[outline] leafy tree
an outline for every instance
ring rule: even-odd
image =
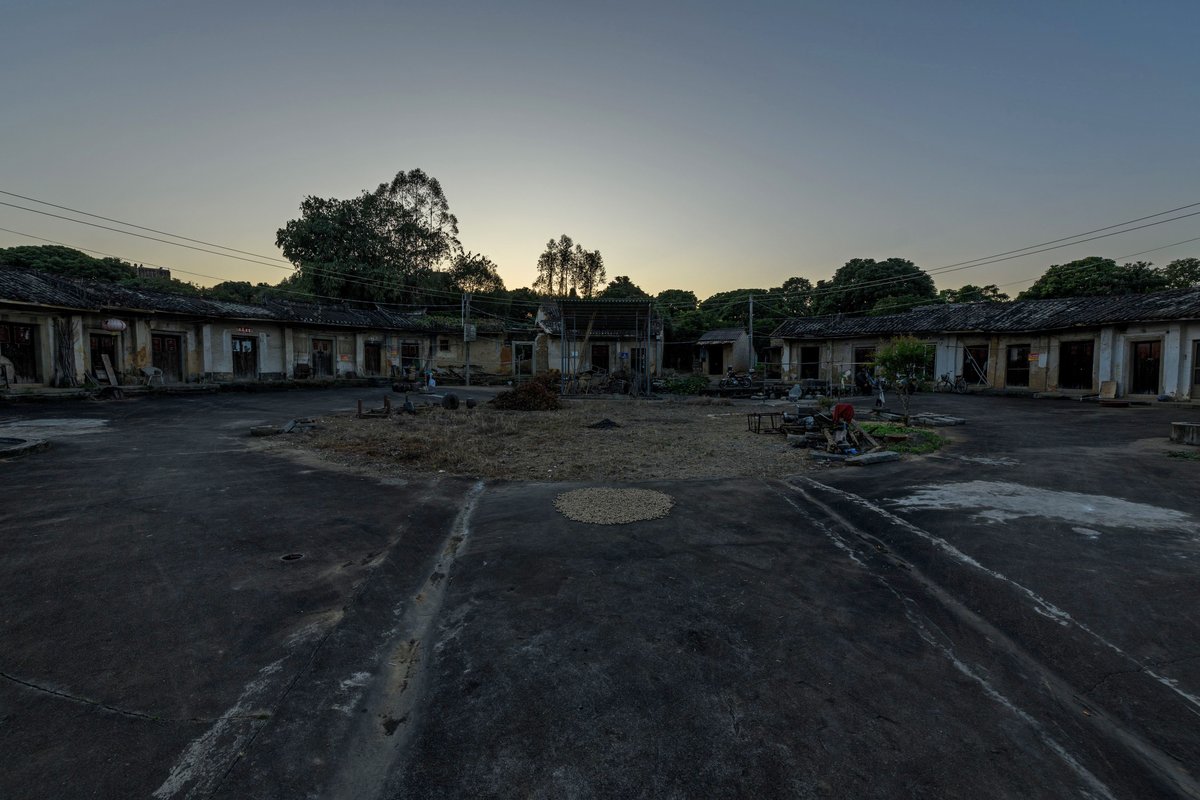
[[[471,253],[463,253],[458,256],[448,271],[452,283],[463,291],[477,294],[494,293],[502,293],[505,289],[503,280],[498,271],[497,265],[485,256]]]
[[[693,291],[680,289],[668,289],[660,292],[654,297],[660,309],[666,314],[687,311],[696,309],[699,303],[697,296]]]
[[[599,286],[603,285],[606,277],[606,273],[602,256],[599,250],[592,251],[584,250],[580,245],[576,244],[573,256],[573,286],[578,289],[579,295],[585,298],[589,298],[593,296]]]
[[[606,298],[631,299],[651,299],[651,296],[631,281],[628,276],[617,276],[599,293],[599,297]]]
[[[1148,262],[1137,262],[1118,265],[1111,259],[1093,256],[1063,264],[1051,266],[1036,282],[1017,297],[1022,300],[1066,297],[1137,294],[1161,290],[1167,287],[1167,279]]]
[[[606,274],[603,258],[599,250],[588,251],[564,233],[558,240],[550,239],[537,262],[538,276],[533,286],[548,295],[565,297],[569,295],[573,296],[592,297],[605,280]]]
[[[276,288],[266,283],[260,283],[253,285],[246,281],[225,281],[202,290],[201,293],[205,298],[220,301],[253,304],[259,303]]]
[[[943,302],[940,298],[931,299],[925,296],[909,295],[898,295],[881,298],[869,311],[870,315],[875,316],[904,313],[920,306],[934,304]]]
[[[883,261],[871,259],[852,259],[839,269],[829,281],[819,281],[816,287],[813,308],[813,314],[821,315],[870,311],[885,298],[898,297],[934,300],[937,295],[932,278],[908,259],[890,258]]]
[[[1181,258],[1169,263],[1160,271],[1167,283],[1167,288],[1182,289],[1200,287],[1200,258]]]
[[[292,220],[277,232],[276,244],[304,277],[303,286],[315,294],[355,300],[410,301],[437,268],[461,252],[456,219],[451,213],[439,182],[418,169],[399,172],[391,182],[380,184],[376,190],[348,200],[307,196],[301,204],[301,218]]]
[[[813,286],[808,278],[794,276],[789,278],[779,287],[773,288],[768,292],[767,301],[781,318],[812,315],[814,297],[812,296]]]
[[[549,295],[566,297],[572,284],[573,271],[574,241],[564,233],[558,240],[550,239],[547,243],[545,251],[540,255],[537,263],[538,277],[534,283],[534,287]]]
[[[906,335],[894,338],[876,351],[873,364],[896,388],[895,393],[900,397],[905,425],[909,425],[911,394],[903,388],[919,376],[927,363],[928,351],[926,344],[911,335]]]
[[[1000,291],[995,284],[980,286],[967,284],[957,289],[944,289],[938,292],[938,299],[948,303],[995,302],[1004,302],[1010,300],[1009,295]]]

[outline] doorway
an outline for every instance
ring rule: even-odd
[[[181,356],[182,352],[181,337],[177,335],[161,334],[152,334],[152,366],[160,370],[163,381],[175,383],[181,382],[183,373]]]
[[[513,348],[512,367],[514,377],[518,378],[532,376],[534,364],[534,342],[514,342],[512,346]]]
[[[986,345],[964,347],[962,367],[962,375],[967,385],[987,385],[989,349]]]
[[[364,363],[363,368],[366,375],[371,376],[377,376],[382,374],[382,345],[377,342],[368,342],[364,344]]]
[[[1161,348],[1161,340],[1132,342],[1132,355],[1130,389],[1130,394],[1160,394]]]
[[[8,361],[5,365],[6,380],[13,383],[24,382],[39,382],[35,344],[38,338],[34,326],[15,323],[0,323],[0,357]],[[115,358],[115,343],[113,353]]]
[[[333,340],[312,338],[312,354],[311,359],[313,376],[319,378],[328,378],[333,376]]]
[[[256,345],[256,340],[252,337],[233,336],[232,340],[233,372],[235,380],[252,380],[257,378],[258,372],[258,365]]]
[[[723,358],[724,350],[723,346],[718,345],[714,345],[707,348],[708,372],[709,375],[722,375],[724,370],[724,362]]]
[[[119,371],[120,365],[117,356],[117,338],[116,334],[90,333],[89,338],[89,346],[92,371],[98,378],[107,382],[106,372],[103,362],[103,356],[107,355],[114,372]]]
[[[1190,397],[1197,400],[1200,395],[1200,340],[1193,341],[1192,381]]]
[[[1082,389],[1091,390],[1093,383],[1094,355],[1094,340],[1080,340],[1078,341],[1064,341],[1060,345],[1059,387],[1066,389]]]
[[[593,344],[591,347],[590,360],[591,369],[600,369],[607,372],[609,368],[609,345],[605,344]]]

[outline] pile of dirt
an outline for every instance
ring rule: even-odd
[[[623,524],[664,517],[674,505],[673,497],[662,492],[641,489],[585,488],[561,493],[556,499],[554,505],[560,513],[572,520],[602,525]]]
[[[560,406],[557,386],[550,387],[543,376],[521,385],[510,391],[499,394],[491,401],[495,408],[504,410],[537,411],[558,410]]]

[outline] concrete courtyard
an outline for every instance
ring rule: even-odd
[[[154,398],[0,406],[0,437],[46,437],[51,447],[0,463],[0,798],[900,797],[1200,797],[1200,501],[1200,461],[1166,456],[1169,421],[1200,420],[1200,407],[1163,404],[1117,410],[1069,401],[918,395],[915,407],[967,418],[935,455],[865,468],[803,469],[788,480],[639,481],[676,499],[667,517],[615,527],[572,522],[554,510],[553,499],[574,484],[366,475],[255,448],[249,428],[379,401],[382,389]]]

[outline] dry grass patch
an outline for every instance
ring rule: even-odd
[[[811,469],[804,450],[788,447],[784,436],[748,433],[746,427],[746,408],[723,404],[702,405],[679,401],[624,400],[568,401],[557,411],[501,411],[488,406],[450,411],[431,406],[414,415],[358,420],[351,414],[321,418],[317,430],[272,439],[272,446],[310,449],[336,463],[384,474],[443,472],[456,475],[523,480],[617,481],[665,478],[777,477]],[[607,418],[620,427],[593,430],[587,426]]]

